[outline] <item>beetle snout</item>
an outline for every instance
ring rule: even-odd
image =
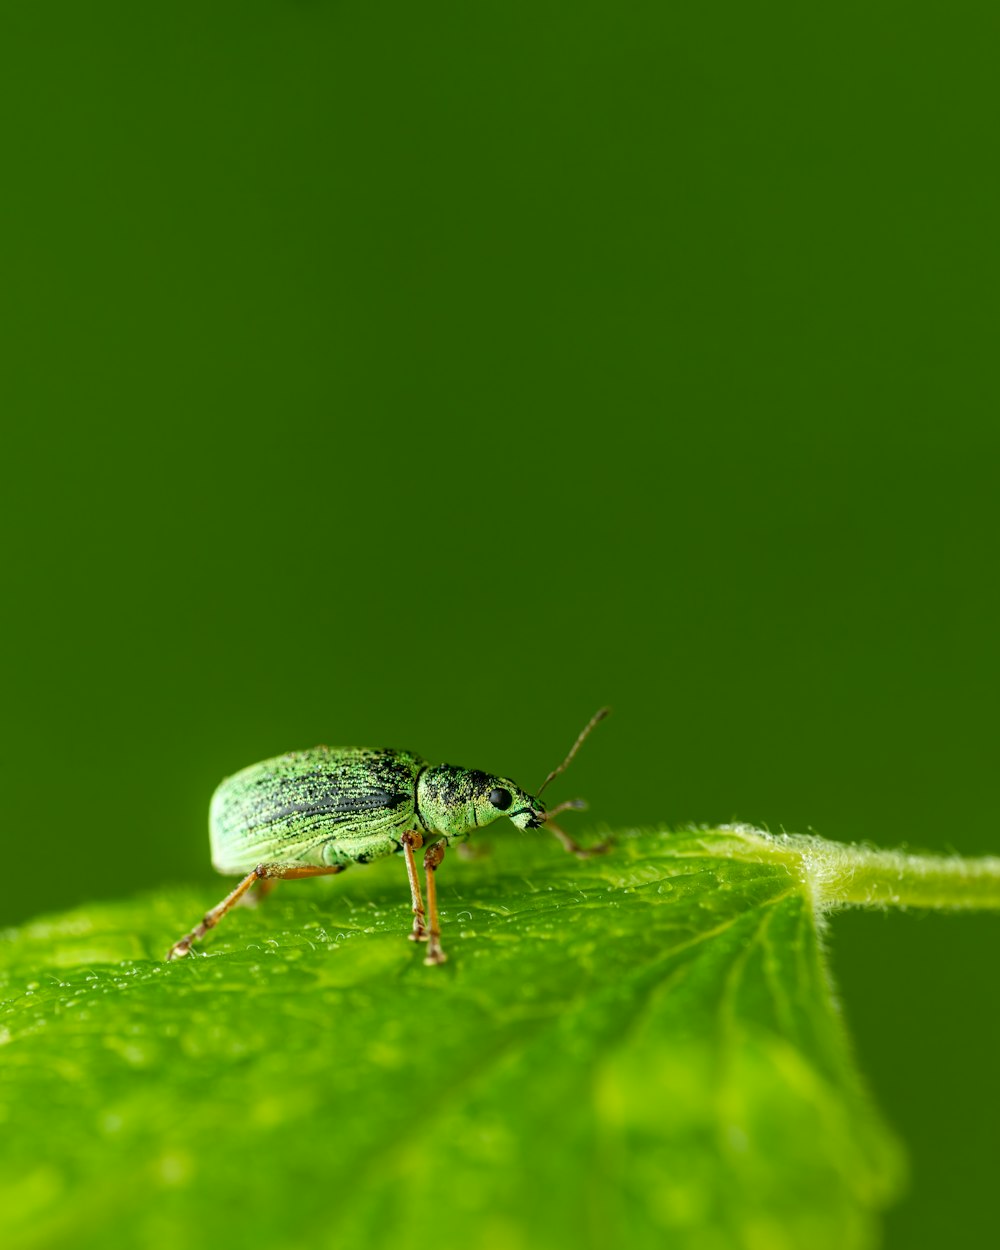
[[[544,806],[537,800],[521,791],[519,796],[522,801],[520,806],[514,811],[509,813],[509,817],[516,826],[522,829],[529,830],[539,828],[546,818],[546,812]]]
[[[545,807],[537,800],[529,800],[528,805],[528,815],[524,827],[527,829],[537,829],[544,823],[547,818],[547,813]]]

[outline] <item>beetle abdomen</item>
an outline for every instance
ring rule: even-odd
[[[258,863],[317,866],[356,859],[351,846],[384,845],[384,855],[393,852],[399,834],[414,826],[414,782],[425,761],[403,751],[318,747],[254,764],[222,782],[211,799],[210,824],[213,864],[222,874],[250,872]]]

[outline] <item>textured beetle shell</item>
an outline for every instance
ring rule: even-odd
[[[316,747],[257,763],[224,780],[213,795],[209,816],[213,866],[223,874],[245,874],[261,863],[321,867],[361,862],[391,854],[401,848],[400,835],[415,826],[415,786],[425,761],[406,751]]]

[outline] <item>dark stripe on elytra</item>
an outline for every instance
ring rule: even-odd
[[[382,810],[393,810],[409,803],[409,796],[379,792],[355,796],[341,795],[325,800],[314,799],[290,803],[270,809],[267,814],[270,821],[280,821],[292,816],[303,814],[309,815],[358,813]]]

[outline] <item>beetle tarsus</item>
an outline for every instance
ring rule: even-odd
[[[612,845],[612,839],[608,839],[603,842],[592,847],[584,847],[579,844],[568,834],[557,825],[547,822],[545,826],[558,840],[567,852],[581,859],[586,859],[607,853]]]
[[[572,852],[578,859],[587,859],[603,855],[607,853],[612,849],[613,843],[613,839],[608,839],[591,847],[579,847]]]

